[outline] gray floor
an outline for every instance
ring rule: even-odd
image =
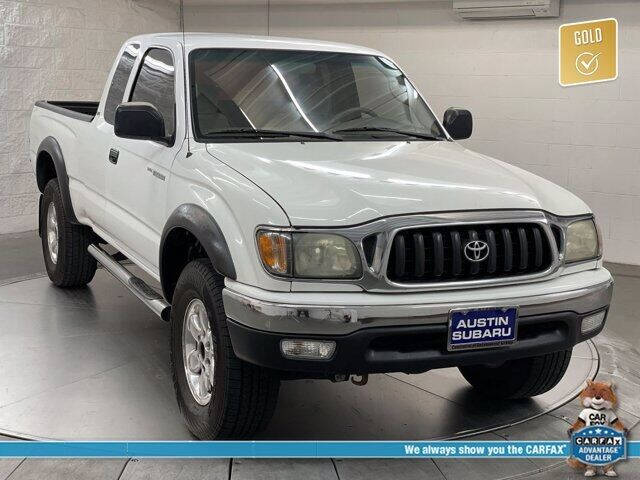
[[[13,281],[26,278],[30,278],[35,275],[42,274],[45,270],[43,259],[39,251],[41,243],[39,238],[35,231],[23,233],[0,235],[0,284],[9,281]]]
[[[0,374],[4,387],[0,392],[0,432],[30,438],[112,440],[170,440],[191,439],[177,408],[169,368],[168,325],[161,321],[101,268],[88,288],[73,290],[55,289],[46,276],[0,285],[0,318],[7,319],[0,341]],[[586,379],[595,376],[598,363],[597,352],[589,342],[576,347],[567,375],[555,389],[532,400],[499,404],[485,402],[478,398],[456,369],[435,370],[421,375],[392,374],[371,376],[367,386],[358,387],[348,382],[336,383],[319,380],[303,380],[283,383],[278,407],[270,426],[259,438],[284,440],[301,439],[323,440],[380,439],[418,439],[449,438],[519,422],[553,410],[575,396]],[[29,381],[25,381],[24,371],[29,371]]]
[[[43,438],[132,439],[136,438],[171,439],[189,438],[175,407],[167,368],[166,327],[102,271],[89,288],[73,292],[56,290],[41,276],[43,268],[37,235],[30,233],[0,237],[0,317],[5,331],[0,338],[0,375],[6,388],[0,389],[0,430],[9,435]],[[580,408],[575,402],[562,406],[586,377],[595,374],[595,350],[584,343],[575,352],[570,374],[555,391],[527,402],[490,404],[475,397],[453,368],[417,376],[384,375],[374,376],[366,387],[313,381],[285,382],[274,420],[262,438],[285,439],[416,439],[457,437],[466,429],[477,430],[503,426],[473,438],[482,439],[561,439]],[[64,460],[0,459],[0,479],[11,478],[266,478],[447,478],[580,478],[561,462],[545,460],[329,460]],[[614,301],[606,330],[595,341],[600,358],[599,378],[615,379],[621,401],[620,416],[631,427],[640,420],[640,355],[637,348],[640,331],[640,268],[611,265],[617,281]],[[624,478],[639,478],[640,462],[628,462],[618,468]],[[49,366],[64,364],[65,368],[53,369]]]

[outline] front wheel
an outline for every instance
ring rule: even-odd
[[[171,365],[178,404],[189,429],[199,439],[235,439],[248,437],[265,428],[274,412],[280,385],[279,377],[272,371],[244,362],[235,356],[228,331],[222,298],[223,278],[216,273],[209,260],[197,259],[188,264],[181,274],[174,293],[171,314]]]
[[[466,380],[480,393],[490,397],[508,399],[528,398],[539,395],[548,391],[556,385],[563,377],[570,361],[572,349],[561,351],[533,357],[511,360],[497,366],[489,366],[479,365],[458,367],[460,371]]]

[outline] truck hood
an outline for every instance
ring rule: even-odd
[[[391,215],[466,210],[507,209],[530,209],[543,210],[559,215],[575,215],[588,213],[589,209],[581,200],[559,186],[514,166],[471,151],[454,142],[320,142],[304,142],[208,144],[207,149],[210,154],[251,180],[280,204],[294,226],[339,226],[352,225]]]

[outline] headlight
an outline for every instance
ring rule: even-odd
[[[322,278],[345,279],[359,278],[362,274],[362,265],[359,254],[354,244],[346,238],[338,235],[317,233],[289,233],[270,231],[258,231],[257,236],[258,250],[264,267],[271,273],[280,276],[303,278]]]
[[[294,250],[294,276],[304,278],[357,278],[361,276],[362,270],[360,258],[354,244],[346,238],[338,235],[309,233],[294,234],[293,238]]]
[[[600,252],[599,237],[596,225],[593,219],[587,219],[574,222],[568,225],[566,232],[565,263],[574,262],[596,258],[600,256]]]

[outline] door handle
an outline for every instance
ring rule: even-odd
[[[109,152],[109,156],[108,157],[109,161],[113,164],[117,164],[119,155],[119,150],[112,148],[111,148]]]

